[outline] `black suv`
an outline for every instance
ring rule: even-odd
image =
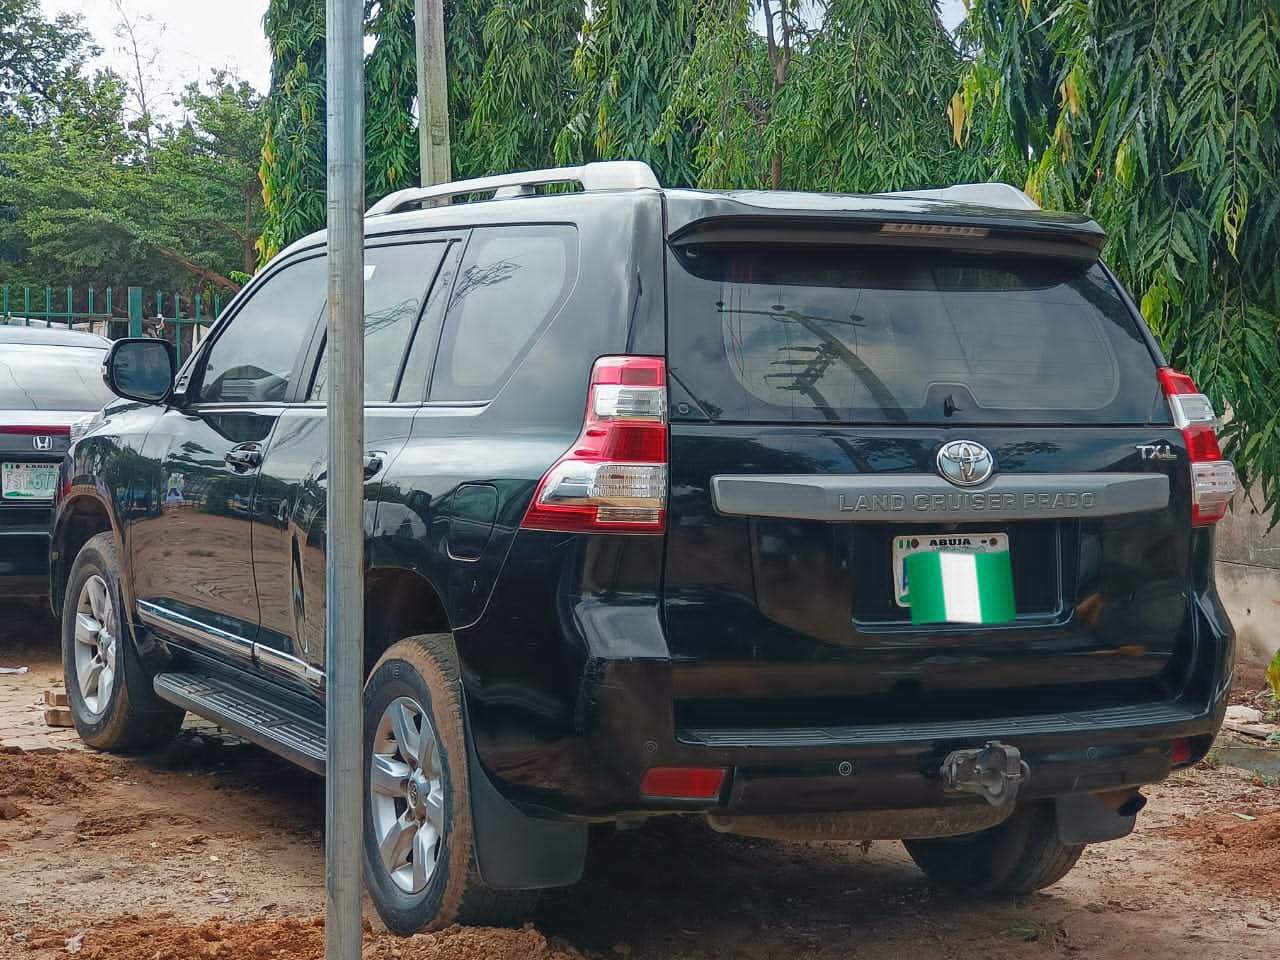
[[[1088,843],[1126,835],[1144,801],[1138,789],[1203,756],[1223,715],[1234,637],[1213,582],[1213,530],[1237,483],[1217,444],[1213,409],[1188,378],[1169,368],[1130,299],[1098,257],[1105,235],[1089,218],[1043,212],[1013,188],[987,184],[875,197],[663,190],[642,163],[606,163],[403,191],[373,206],[366,221],[365,876],[374,904],[392,929],[518,920],[539,888],[572,883],[581,873],[589,824],[698,813],[717,831],[780,838],[899,838],[931,879],[968,890],[1024,893],[1062,878]],[[326,461],[325,237],[297,242],[254,278],[177,375],[160,340],[118,341],[104,371],[122,397],[68,454],[59,483],[52,550],[52,596],[62,616],[66,682],[82,739],[105,750],[155,747],[191,710],[314,771],[324,771]]]

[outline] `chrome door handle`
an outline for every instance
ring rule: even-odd
[[[227,465],[237,472],[244,472],[259,467],[262,462],[262,455],[260,445],[256,443],[245,443],[237,446],[228,451],[224,458]]]
[[[373,451],[365,454],[363,458],[363,474],[366,481],[373,478],[383,469],[384,463],[385,452],[379,451]]]

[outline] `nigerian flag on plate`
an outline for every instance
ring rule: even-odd
[[[1009,551],[986,553],[969,553],[937,551],[915,553],[905,558],[912,624],[953,622],[984,624],[1010,622],[1015,616]]]

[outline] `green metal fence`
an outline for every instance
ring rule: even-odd
[[[147,297],[141,287],[124,287],[124,303],[116,295],[120,288],[107,287],[100,298],[92,288],[77,290],[70,285],[64,288],[6,285],[0,285],[0,323],[64,327],[95,332],[113,339],[128,336],[159,336],[174,344],[179,365],[221,313],[223,301],[220,296],[186,295],[155,291],[153,309],[148,309]]]

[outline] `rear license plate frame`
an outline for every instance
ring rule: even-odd
[[[59,465],[55,463],[35,463],[24,461],[5,461],[0,464],[0,500],[12,502],[37,503],[52,502],[56,488]],[[46,476],[46,484],[42,484],[41,488],[33,489],[29,479],[38,475]],[[41,489],[47,485],[47,494]]]
[[[891,573],[893,578],[893,595],[896,606],[903,609],[910,609],[910,602],[904,602],[908,587],[905,568],[905,557],[917,553],[935,551],[947,551],[965,553],[993,553],[1009,550],[1009,533],[1001,531],[966,533],[924,533],[898,534],[893,537]]]

